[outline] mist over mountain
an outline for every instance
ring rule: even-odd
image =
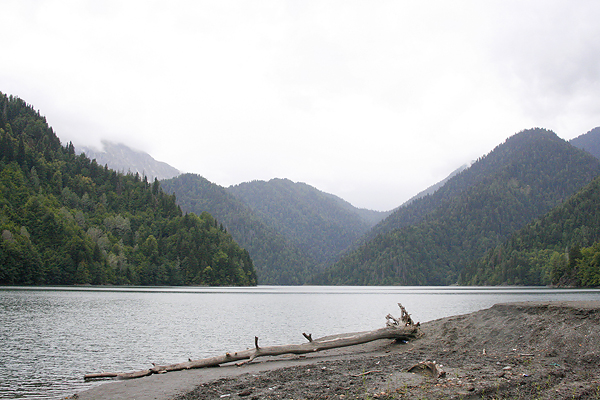
[[[82,146],[75,149],[78,154],[83,153],[91,160],[95,159],[100,166],[108,165],[108,167],[122,173],[138,173],[141,177],[146,176],[150,182],[156,178],[160,180],[167,179],[178,176],[181,172],[167,163],[155,160],[152,156],[144,152],[135,150],[123,144],[119,144],[104,140],[102,142],[103,149],[99,150],[89,147]]]
[[[215,216],[240,245],[248,250],[254,262],[260,284],[341,283],[331,279],[327,268],[341,259],[330,271],[335,271],[338,264],[343,263],[357,250],[368,248],[368,253],[376,255],[381,249],[381,240],[391,232],[414,229],[423,240],[414,244],[413,252],[432,239],[432,233],[423,231],[426,220],[440,217],[441,210],[463,199],[467,192],[515,162],[513,158],[524,153],[522,147],[548,146],[541,138],[563,142],[552,133],[544,130],[529,130],[513,136],[486,156],[460,167],[443,180],[418,194],[391,212],[385,213],[357,208],[336,196],[322,192],[308,185],[284,179],[248,182],[224,188],[194,174],[186,174],[162,182],[166,191],[177,194],[177,201],[184,211],[199,213],[205,211]],[[502,224],[507,228],[494,233],[491,239],[486,237],[488,227],[469,240],[477,242],[499,243],[513,230],[525,224],[552,205],[531,207],[521,215],[512,215],[513,220]],[[600,136],[598,128],[570,141],[572,145],[583,149],[593,154],[600,155]],[[457,252],[466,257],[474,257],[485,250],[486,246],[470,244],[469,250],[451,251],[447,254],[434,249],[439,262],[451,260]],[[449,272],[433,274],[424,269],[432,277],[426,283],[445,284],[455,280],[462,266],[453,266]],[[496,207],[490,212],[486,206],[478,212],[484,221],[490,219],[483,214],[506,214],[498,204],[512,208],[514,200],[509,197],[503,200],[496,200]],[[397,242],[391,241],[383,246],[386,252],[397,252]],[[377,284],[382,282],[371,278],[362,280],[360,284]],[[532,171],[543,167],[535,161],[527,164]],[[537,135],[533,143],[518,138]],[[405,251],[409,249],[412,236],[408,234]],[[467,212],[461,219],[474,218]],[[556,157],[548,154],[546,162]],[[515,188],[508,185],[506,193]],[[388,276],[384,282],[393,282]],[[448,231],[447,236],[457,235]],[[430,247],[435,249],[437,244],[433,243]]]
[[[184,211],[200,213],[206,211],[213,215],[252,256],[260,284],[346,283],[355,284],[346,274],[339,281],[335,271],[362,250],[374,256],[382,265],[380,252],[399,254],[397,239],[406,242],[398,257],[410,260],[403,252],[414,253],[417,248],[417,241],[410,245],[414,235],[404,232],[413,230],[422,240],[419,244],[431,244],[425,253],[433,252],[440,262],[447,264],[447,271],[436,267],[431,274],[431,266],[422,268],[429,277],[425,284],[450,284],[463,272],[455,254],[471,260],[483,255],[485,249],[501,243],[515,230],[562,201],[552,194],[542,196],[556,202],[535,200],[540,204],[523,207],[523,201],[514,199],[511,194],[497,201],[494,209],[484,205],[478,213],[486,222],[490,215],[511,215],[510,211],[501,211],[503,207],[522,207],[518,213],[514,213],[508,222],[500,222],[505,227],[488,236],[494,230],[481,226],[481,232],[475,232],[470,244],[465,250],[465,240],[449,240],[456,249],[441,251],[437,238],[432,241],[433,232],[428,232],[432,218],[444,227],[446,236],[456,236],[450,229],[449,217],[439,210],[459,207],[454,203],[464,201],[466,194],[515,161],[511,158],[523,153],[512,142],[535,131],[538,137],[534,142],[543,148],[546,144],[535,142],[545,136],[547,140],[556,134],[543,130],[530,130],[511,137],[488,155],[458,168],[445,179],[419,193],[396,209],[386,213],[356,208],[339,197],[322,192],[305,184],[282,179],[248,182],[226,188],[216,185],[197,175],[187,174],[164,182],[165,190],[177,194],[178,203]],[[460,278],[462,283],[494,284],[505,283],[546,284],[560,274],[536,258],[535,254],[548,254],[538,249],[531,259],[537,260],[526,275],[510,272],[509,263],[514,267],[519,252],[514,253],[516,258],[500,263],[504,275],[497,275],[498,265],[491,263],[489,255],[479,260],[476,274],[471,266]],[[112,157],[112,165],[119,165],[122,170],[134,171],[152,176],[161,164],[147,154],[109,143],[103,153],[88,152],[105,161]],[[600,157],[600,128],[596,128],[568,142],[596,157]],[[378,284],[382,282],[393,282],[398,279],[387,276],[384,280],[372,276],[361,280],[361,284]],[[418,267],[412,278],[403,270],[400,280],[417,281],[416,276],[424,276]],[[530,163],[528,169],[547,168],[536,162]],[[474,217],[472,209],[461,217],[468,221]],[[553,183],[553,190],[561,191],[563,183]],[[371,264],[371,260],[361,257],[361,264]],[[459,223],[454,229],[470,231]],[[591,245],[589,239],[578,244],[582,246]],[[556,158],[551,152],[547,156],[548,161]],[[508,184],[504,193],[510,193],[511,188]],[[390,240],[390,236],[396,236],[396,240]],[[501,283],[499,276],[506,278]],[[579,282],[572,277],[571,282]]]
[[[398,209],[373,229],[374,237],[333,265],[330,270],[315,279],[317,283],[353,284],[447,285],[456,282],[458,274],[469,261],[483,255],[486,250],[501,243],[511,234],[535,218],[542,215],[580,189],[600,173],[600,163],[595,157],[570,145],[552,132],[542,129],[531,129],[512,136],[486,156],[479,159],[470,167],[452,178],[432,195],[426,196]]]
[[[71,285],[75,284],[114,285],[184,285],[245,286],[256,284],[256,273],[248,252],[239,246],[208,213],[183,215],[173,196],[163,192],[157,179],[152,184],[137,173],[123,174],[91,160],[84,154],[77,155],[72,142],[63,147],[44,117],[21,99],[0,93],[0,285]]]
[[[103,151],[83,147],[80,151],[95,159],[98,163],[145,176],[151,180],[155,177],[174,176],[169,179],[162,179],[161,184],[167,192],[176,194],[177,202],[185,212],[193,212],[199,215],[203,212],[209,212],[222,224],[241,246],[248,250],[253,260],[260,284],[303,284],[310,277],[338,258],[343,251],[389,213],[357,208],[337,196],[323,192],[303,183],[294,183],[288,180],[274,180],[262,183],[257,181],[242,184],[226,189],[198,175],[190,174],[179,175],[179,171],[165,163],[156,161],[149,155],[123,145],[103,141]],[[257,195],[249,195],[255,186],[264,184],[271,189],[260,188]],[[283,183],[290,196],[283,196],[279,192]],[[287,221],[278,219],[282,215],[287,215]],[[269,204],[268,209],[260,206],[265,204]],[[275,216],[268,210],[274,210]]]
[[[600,221],[599,217],[600,127],[567,142],[548,130],[537,128],[519,132],[473,163],[462,166],[447,177],[390,212],[359,209],[339,197],[288,179],[247,182],[225,188],[194,174],[179,175],[177,169],[123,145],[103,141],[104,151],[84,148],[79,156],[70,142],[65,148],[40,114],[22,100],[0,94],[0,235],[0,281],[8,284],[81,283],[104,284],[269,284],[359,284],[444,285],[458,282],[464,284],[529,284],[600,285]],[[168,175],[172,178],[148,182]]]

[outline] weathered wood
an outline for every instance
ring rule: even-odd
[[[406,310],[404,306],[400,303],[397,304],[401,310],[401,318],[396,318],[389,314],[386,317],[386,326],[411,326],[415,325],[419,327],[420,323],[414,323],[410,315]]]
[[[94,373],[85,375],[84,379],[89,380],[103,379],[110,378],[115,378],[119,376],[119,373],[100,372],[102,373]]]
[[[330,349],[343,347],[361,344],[380,339],[390,339],[407,340],[416,337],[417,331],[417,327],[386,327],[377,330],[349,336],[330,339],[315,339],[311,342],[300,344],[285,345],[261,347],[254,346],[256,348],[198,360],[162,366],[155,366],[150,369],[153,373],[158,373],[188,369],[210,367],[242,360],[252,361],[258,357],[269,356],[276,356],[286,354],[304,354],[317,352]],[[259,338],[255,338],[255,345],[257,344]]]
[[[441,378],[446,376],[446,372],[442,368],[442,366],[438,364],[434,361],[426,361],[416,364],[407,370],[407,372],[420,373],[425,373],[430,375],[435,378]]]
[[[388,326],[372,331],[331,338],[312,339],[311,335],[303,334],[309,343],[261,347],[258,344],[259,337],[255,337],[254,348],[207,358],[167,365],[154,365],[151,369],[126,373],[102,373],[85,375],[85,380],[113,377],[120,379],[132,379],[156,373],[162,373],[190,369],[211,367],[243,360],[248,360],[238,365],[251,362],[258,357],[267,356],[276,356],[286,354],[304,354],[317,352],[325,350],[362,344],[381,339],[409,340],[417,337],[418,331],[418,325],[414,325],[408,316],[406,320],[404,316],[405,309],[399,304],[404,313],[402,319],[395,324],[388,321]]]

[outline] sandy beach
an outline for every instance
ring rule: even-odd
[[[596,399],[600,398],[600,302],[529,302],[500,304],[474,313],[450,317],[424,323],[420,327],[421,337],[407,342],[397,343],[392,340],[380,340],[362,345],[330,350],[305,356],[283,356],[260,359],[242,366],[228,365],[219,367],[172,372],[131,380],[111,381],[68,398],[82,400],[150,399],[161,400],[230,399],[423,399],[467,398],[488,399]],[[433,377],[427,368],[416,372],[407,372],[412,367],[424,361],[435,361],[444,373]]]

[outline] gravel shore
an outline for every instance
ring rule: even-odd
[[[381,340],[358,346],[331,350],[306,356],[274,357],[239,367],[231,366],[174,372],[126,381],[110,382],[70,397],[79,400],[152,399],[161,400],[232,399],[457,399],[531,399],[600,399],[600,302],[528,302],[499,304],[488,309],[469,314],[450,317],[424,323],[420,328],[422,336],[407,343]],[[424,361],[434,361],[444,371],[440,376],[434,376],[425,368],[416,373],[407,370]]]

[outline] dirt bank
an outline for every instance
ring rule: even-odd
[[[77,399],[175,399],[180,400],[228,398],[267,399],[380,399],[462,398],[495,399],[504,398],[579,399],[600,398],[600,302],[533,302],[502,304],[470,314],[445,318],[425,323],[421,327],[422,337],[408,343],[380,341],[360,346],[334,350],[306,357],[281,357],[240,367],[229,366],[164,374],[135,380],[109,383],[78,395]],[[435,361],[445,372],[445,376],[438,378],[425,374],[406,372],[411,366],[426,360]]]

